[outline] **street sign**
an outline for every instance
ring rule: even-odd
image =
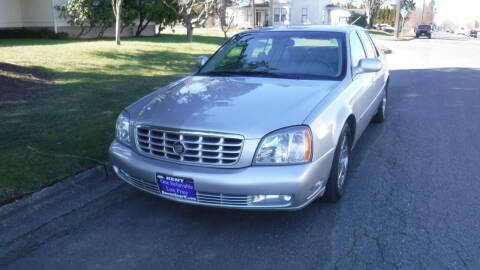
[[[408,9],[406,9],[402,8],[400,12],[402,17],[405,18],[408,14],[409,13]]]

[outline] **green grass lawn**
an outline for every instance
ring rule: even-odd
[[[85,41],[63,40],[15,39],[0,40],[0,62],[20,67],[11,71],[0,70],[0,75],[17,79],[30,78],[28,73],[39,72],[48,86],[35,98],[26,98],[0,103],[0,204],[18,196],[34,190],[96,165],[92,160],[43,155],[31,150],[29,146],[45,153],[75,155],[99,160],[103,162],[107,161],[108,148],[114,136],[114,126],[116,118],[123,108],[148,93],[194,71],[195,67],[194,61],[198,55],[211,55],[223,41],[223,38],[212,36],[196,36],[193,43],[185,43],[185,36],[175,35],[164,35],[158,38],[125,39],[120,47],[115,46],[112,40]],[[15,89],[11,91],[23,91],[23,89]]]

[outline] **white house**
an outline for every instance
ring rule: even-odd
[[[80,31],[79,27],[73,27],[68,24],[67,21],[60,17],[57,7],[66,3],[66,0],[0,0],[0,30],[5,29],[9,30],[22,29],[30,30],[47,29],[57,32],[65,32],[75,36]],[[122,36],[130,36],[134,35],[134,27],[128,27],[122,32]],[[84,37],[89,38],[96,37],[99,29],[93,29],[83,36]],[[145,30],[143,34],[148,35],[153,35],[154,29],[154,25],[152,24]],[[106,30],[104,36],[115,36],[114,27]]]
[[[252,28],[254,18],[255,27],[278,26],[300,25],[309,24],[347,24],[349,18],[351,14],[348,10],[334,6],[332,0],[255,0],[255,7],[253,12],[250,0],[241,1],[237,4],[227,9],[227,17],[233,17],[233,25],[242,28]]]

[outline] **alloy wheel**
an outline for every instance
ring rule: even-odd
[[[344,136],[343,139],[341,146],[339,159],[338,162],[338,176],[337,187],[340,192],[343,188],[344,184],[347,174],[349,158],[349,145],[348,141],[347,136]]]

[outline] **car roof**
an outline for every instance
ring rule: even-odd
[[[297,31],[301,32],[302,31],[314,31],[335,32],[346,33],[357,30],[363,30],[365,29],[358,26],[352,25],[344,25],[340,26],[334,25],[303,25],[301,26],[296,26],[268,27],[246,31],[251,33],[260,32],[280,32],[285,31],[283,32]]]

